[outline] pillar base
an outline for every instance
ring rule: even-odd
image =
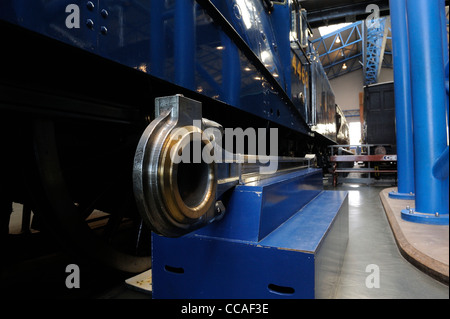
[[[412,209],[405,209],[401,210],[401,215],[402,219],[407,221],[424,224],[437,225],[448,225],[449,223],[449,214],[438,214],[440,215],[424,213],[416,212],[414,208],[410,208]]]
[[[394,199],[409,200],[414,200],[415,198],[415,194],[413,193],[400,193],[396,191],[392,191],[390,192],[389,193],[389,197]]]

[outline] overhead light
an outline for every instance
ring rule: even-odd
[[[321,37],[324,37],[330,34],[351,24],[351,22],[347,22],[349,23],[344,23],[327,26],[323,27],[319,27],[319,32]]]
[[[347,66],[345,62],[342,67],[343,70],[347,69]]]
[[[337,44],[341,43],[340,36],[338,35],[335,42]]]
[[[223,46],[217,46],[216,49],[219,50],[223,50],[226,48]]]

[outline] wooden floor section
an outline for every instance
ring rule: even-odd
[[[384,207],[391,228],[400,251],[404,257],[406,259],[418,268],[436,279],[448,285],[449,281],[449,226],[431,225],[415,223],[406,221],[401,218],[401,210],[406,208],[406,206],[415,207],[414,200],[402,200],[390,198],[388,194],[392,191],[397,191],[397,188],[386,188],[380,192],[380,197]]]

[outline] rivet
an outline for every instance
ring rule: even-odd
[[[88,1],[86,5],[89,10],[92,11],[95,7],[94,3],[92,1]]]
[[[100,13],[102,14],[100,15],[104,18],[107,18],[109,14],[107,10],[106,9],[102,9]]]
[[[106,35],[108,31],[106,27],[107,26],[101,26],[100,31],[103,35]]]
[[[93,29],[94,25],[94,23],[92,19],[87,19],[86,21],[86,25],[89,29]]]

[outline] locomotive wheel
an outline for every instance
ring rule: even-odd
[[[35,203],[36,215],[42,219],[45,225],[55,232],[59,239],[79,256],[122,271],[133,273],[145,271],[151,267],[150,248],[150,232],[143,225],[136,208],[132,190],[132,168],[134,152],[137,142],[127,130],[99,123],[75,123],[40,119],[33,120],[32,129],[33,168],[29,175],[32,197]],[[93,220],[92,215],[101,215]]]

